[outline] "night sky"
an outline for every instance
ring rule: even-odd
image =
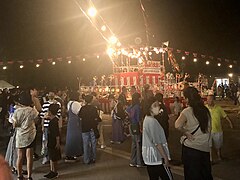
[[[96,60],[96,54],[102,54],[106,49],[106,43],[78,8],[73,0],[34,0],[30,1],[24,0],[6,0],[0,2],[0,60],[7,64],[7,61],[24,61],[42,59],[62,57],[81,55],[81,57],[87,57],[86,62],[66,67],[66,64],[59,65],[57,69],[53,69],[46,64],[44,69],[36,70],[30,66],[21,71],[15,69],[13,74],[14,65],[6,71],[0,70],[1,77],[6,79],[14,83],[33,82],[37,82],[43,85],[55,82],[61,78],[62,82],[55,85],[62,85],[81,76],[85,78],[106,73],[111,73],[111,62],[106,56],[102,56],[100,59]],[[165,41],[170,41],[170,46],[174,48],[211,56],[236,60],[240,63],[240,5],[239,1],[219,1],[210,0],[206,1],[202,0],[142,0],[146,10],[148,25],[150,32],[150,45],[159,46]],[[141,37],[143,46],[146,43],[144,22],[140,6],[139,0],[92,0],[98,11],[122,43],[124,45],[135,45],[135,37]],[[24,77],[30,72],[32,72],[29,78]],[[83,2],[88,0],[80,0]],[[235,71],[240,71],[235,68]]]

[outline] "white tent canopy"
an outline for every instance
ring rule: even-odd
[[[12,85],[11,84],[3,80],[0,80],[0,89],[5,89],[3,88],[11,89],[16,87]]]

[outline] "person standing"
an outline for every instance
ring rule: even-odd
[[[57,178],[58,176],[57,167],[57,163],[61,158],[61,151],[60,140],[60,136],[58,120],[57,116],[58,110],[61,107],[57,104],[51,104],[49,107],[48,113],[47,115],[50,120],[48,130],[48,143],[47,145],[49,154],[50,164],[50,172],[43,176],[49,179]]]
[[[164,131],[160,124],[158,122],[155,116],[159,114],[159,112],[160,108],[159,103],[156,99],[152,97],[146,103],[146,113],[147,113],[144,119],[143,126],[143,133],[142,154],[144,162],[147,166],[147,169],[150,180],[157,180],[160,178],[163,180],[172,180],[173,178],[172,174],[170,170],[169,165],[170,155],[167,142]]]
[[[122,86],[122,91],[119,95],[118,100],[122,102],[124,107],[125,106],[127,105],[127,97],[126,99],[127,95],[127,88],[124,86]]]
[[[70,94],[70,100],[68,104],[67,103],[68,115],[67,133],[66,138],[65,153],[66,157],[65,162],[74,162],[76,161],[78,156],[81,156],[83,153],[83,148],[82,131],[82,127],[80,119],[78,115],[79,112],[82,106],[82,105],[79,101],[79,96],[80,96],[78,92],[75,91]]]
[[[221,161],[222,159],[221,149],[223,145],[223,132],[221,123],[221,119],[226,119],[228,122],[230,127],[233,128],[233,125],[230,119],[224,111],[220,106],[215,104],[213,95],[208,95],[207,99],[207,103],[206,107],[209,109],[212,119],[212,127],[211,134],[213,146],[214,146],[217,152],[217,155],[218,161]],[[211,155],[211,159],[212,161],[212,157]]]
[[[122,143],[125,139],[124,131],[123,122],[126,117],[126,113],[125,113],[123,105],[121,101],[118,101],[111,113],[112,121],[112,138],[111,143],[115,143],[118,144]]]
[[[178,118],[175,123],[175,128],[182,132],[183,136],[181,137],[182,151],[182,159],[184,167],[184,172],[185,180],[211,180],[213,179],[211,171],[210,154],[211,132],[211,116],[209,111],[203,102],[199,94],[197,89],[193,87],[189,87],[184,89],[183,93],[187,103],[188,107],[183,110]]]
[[[42,109],[40,101],[38,97],[38,92],[36,88],[35,87],[31,87],[29,88],[30,90],[30,94],[32,99],[33,105],[39,113],[40,113]],[[34,160],[36,160],[40,157],[39,156],[36,152],[36,147],[37,143],[35,143],[34,148],[33,146],[34,152]],[[39,129],[39,125],[42,124],[38,122],[41,120],[38,120],[35,125],[36,125],[37,134],[36,135],[36,142],[37,140],[38,139],[37,136]]]
[[[42,164],[46,164],[49,161],[47,149],[47,142],[48,136],[47,138],[48,132],[48,128],[50,120],[49,120],[47,116],[46,116],[50,105],[53,104],[58,104],[60,108],[59,107],[57,117],[60,118],[61,118],[61,104],[57,101],[55,99],[55,95],[54,91],[50,90],[48,96],[48,98],[49,100],[45,102],[42,106],[42,110],[40,114],[40,118],[42,119],[42,129],[43,133],[42,138],[42,149],[41,153],[43,156]]]
[[[167,109],[163,101],[163,94],[159,93],[158,92],[155,96],[156,99],[159,103],[160,109],[159,113],[155,117],[162,127],[164,131],[166,139],[168,140],[169,134],[169,118],[168,114]]]
[[[36,109],[31,107],[32,103],[31,97],[29,93],[30,92],[22,92],[19,96],[19,101],[20,107],[16,109],[13,115],[13,125],[15,129],[16,127],[16,147],[18,150],[17,166],[18,178],[20,180],[24,179],[23,175],[22,174],[22,167],[24,155],[26,154],[27,163],[28,179],[31,179],[33,162],[33,148],[35,141],[36,133],[35,120],[38,116],[38,113]]]
[[[134,93],[132,97],[132,103],[126,110],[127,113],[130,119],[130,132],[132,139],[131,151],[130,164],[128,164],[132,167],[141,167],[144,165],[141,152],[141,133],[140,129],[141,119],[140,99],[140,95],[138,93]]]
[[[96,136],[94,132],[95,131],[97,130],[98,121],[100,121],[100,118],[97,111],[97,108],[91,104],[93,99],[93,96],[91,95],[86,95],[85,98],[86,105],[82,107],[79,113],[80,120],[82,123],[82,128],[83,148],[84,152],[83,159],[84,163],[87,164],[95,163],[96,159]]]

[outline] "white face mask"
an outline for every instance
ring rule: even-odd
[[[158,115],[160,110],[160,107],[152,107],[152,111],[153,115]]]

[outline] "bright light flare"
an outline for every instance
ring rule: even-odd
[[[206,65],[209,65],[211,63],[208,61],[206,61]]]
[[[41,66],[38,64],[36,64],[37,69],[39,67]]]
[[[69,59],[68,64],[71,64],[71,61]]]
[[[7,68],[7,66],[3,66],[3,70],[6,70]]]
[[[20,69],[21,69],[25,66],[22,65],[20,65]]]
[[[106,29],[107,29],[105,25],[104,24],[101,28],[102,31],[106,31]]]
[[[194,58],[193,61],[196,62],[197,62],[197,58]]]
[[[110,47],[110,48],[107,49],[107,53],[110,57],[114,55],[113,54],[115,53],[115,50],[114,49]]]
[[[231,79],[233,77],[233,73],[229,73],[228,75]]]
[[[81,60],[86,61],[86,59],[84,58]]]
[[[52,62],[52,65],[55,65],[56,63],[57,62]]]
[[[92,7],[88,9],[88,14],[91,18],[92,17],[96,16],[97,12],[97,10],[93,7]]]
[[[219,68],[221,65],[221,63],[218,63]]]
[[[233,65],[229,65],[229,68],[233,68]]]
[[[185,60],[186,59],[185,56],[182,56],[182,60]]]
[[[109,42],[112,44],[116,44],[118,42],[118,38],[117,40],[116,36],[112,36],[109,38]]]

